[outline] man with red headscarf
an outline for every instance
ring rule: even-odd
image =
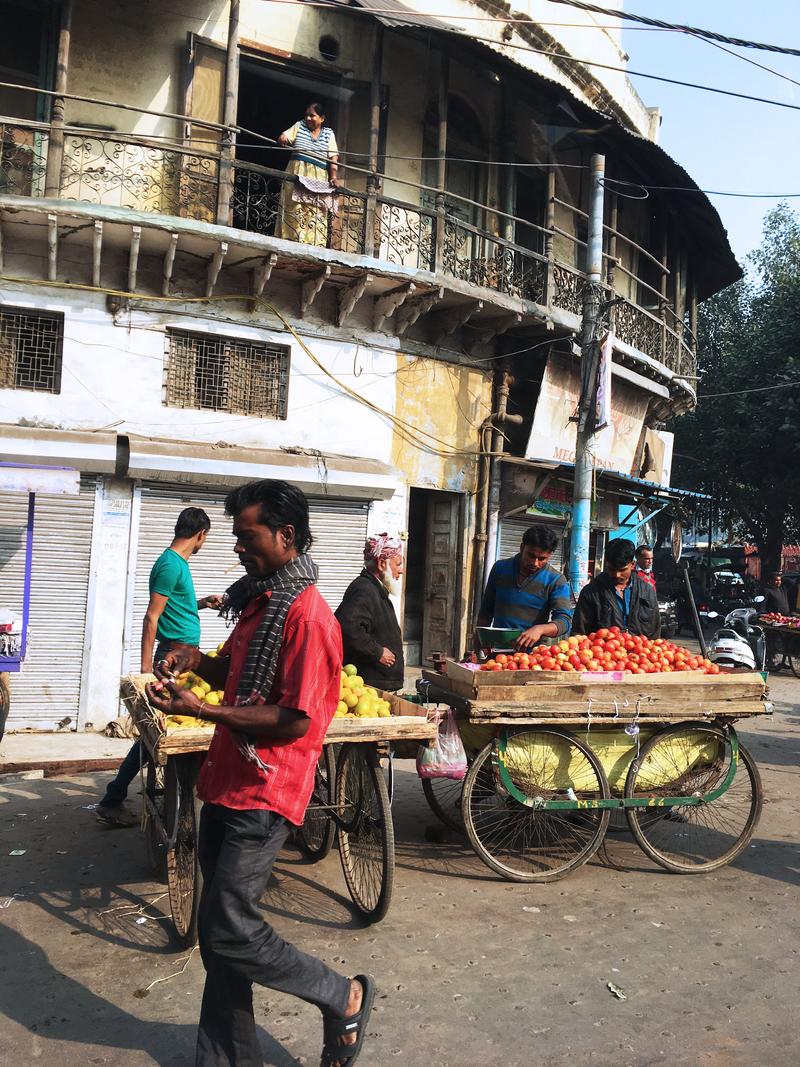
[[[399,579],[403,572],[403,547],[399,538],[383,533],[367,539],[364,548],[364,568],[360,575],[350,584],[336,613],[342,631],[344,662],[354,664],[367,685],[387,691],[396,691],[402,688],[404,676],[404,660],[401,629],[389,595],[399,591]]]

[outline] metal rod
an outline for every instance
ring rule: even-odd
[[[30,611],[32,576],[32,565],[35,501],[35,494],[31,492],[28,496],[28,502],[26,536],[26,546],[23,587],[23,606],[22,629],[20,652],[20,659],[24,659],[26,653],[28,628]]]
[[[588,578],[588,568],[591,516],[591,502],[594,465],[593,444],[595,429],[595,414],[599,349],[599,332],[601,301],[603,294],[601,279],[603,259],[602,255],[605,157],[596,153],[591,160],[591,205],[587,246],[586,278],[584,295],[582,329],[581,394],[579,407],[573,492],[572,525],[568,571],[568,576],[573,594],[576,598]]]
[[[688,560],[681,560],[681,568],[683,573],[687,597],[694,626],[702,652],[703,657],[707,658],[707,647],[703,633],[694,597],[688,572]]]

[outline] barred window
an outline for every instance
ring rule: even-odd
[[[0,388],[60,393],[63,350],[63,314],[40,312],[22,308],[0,306]]]
[[[167,333],[167,342],[165,402],[168,406],[212,410],[284,420],[287,414],[289,367],[289,347],[230,337],[170,329]]]

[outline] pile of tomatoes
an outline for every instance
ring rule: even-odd
[[[760,616],[760,621],[772,625],[786,626],[794,628],[800,628],[800,618],[796,617],[789,617],[779,613],[768,613]]]
[[[592,672],[621,671],[628,674],[644,674],[693,671],[708,674],[720,674],[720,667],[698,654],[664,639],[651,640],[645,637],[622,632],[618,627],[600,629],[588,635],[574,635],[548,646],[538,646],[529,652],[501,653],[481,664],[480,671],[509,671],[528,670],[537,671]]]

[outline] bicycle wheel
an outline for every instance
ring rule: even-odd
[[[316,767],[314,789],[302,826],[296,831],[295,840],[300,850],[306,858],[316,862],[329,854],[336,835],[336,826],[332,813],[332,793],[335,776],[335,756],[330,744],[323,747]]]
[[[667,870],[678,873],[698,873],[716,870],[735,859],[746,847],[752,836],[762,808],[762,788],[759,774],[752,756],[739,744],[739,757],[732,781],[719,797],[694,805],[626,810],[633,837],[648,856]],[[668,726],[649,739],[629,769],[625,787],[625,797],[647,797],[656,800],[672,797],[705,797],[722,786],[731,768],[732,752],[730,736],[719,727],[700,722]]]
[[[792,652],[786,651],[786,658],[795,677],[800,678],[800,654],[796,651]],[[797,647],[795,644],[795,650]]]
[[[156,827],[154,818],[145,807],[145,844],[148,863],[153,876],[163,883],[166,879],[167,871],[167,849]],[[166,827],[165,810],[164,767],[156,765],[151,761],[146,764],[145,792],[157,810],[162,827]]]
[[[462,798],[464,781],[445,778],[434,778],[432,779],[422,779],[422,787],[425,798],[433,813],[449,828],[462,834],[466,832],[462,811]]]
[[[195,795],[194,788],[198,772],[197,762],[193,756],[170,757],[165,768],[165,797],[166,829],[169,836],[175,835],[174,847],[168,850],[166,856],[168,889],[173,923],[182,948],[196,944],[198,911],[202,879],[198,858],[197,843],[200,804]]]
[[[386,915],[391,898],[394,874],[394,832],[385,780],[376,753],[371,745],[349,743],[343,745],[337,762],[336,781],[336,810],[339,827],[339,852],[346,884],[355,905],[368,922],[377,922]]]
[[[478,856],[492,869],[508,880],[522,882],[549,882],[564,876],[588,861],[600,845],[608,825],[608,809],[579,809],[548,811],[524,805],[512,797],[502,783],[495,762],[496,747],[494,743],[484,748],[471,765],[464,782],[462,808],[467,834]],[[544,800],[610,798],[607,778],[595,754],[579,739],[562,730],[533,728],[520,731],[508,742],[505,764],[514,786],[528,797]]]

